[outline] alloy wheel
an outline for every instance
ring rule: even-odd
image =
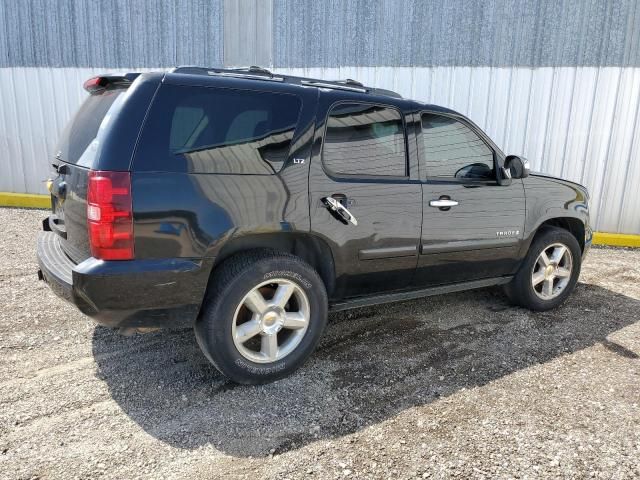
[[[538,297],[544,300],[551,300],[557,297],[562,293],[569,283],[571,279],[573,268],[573,259],[570,249],[565,245],[558,242],[548,246],[540,253],[532,270],[531,281],[534,291]]]
[[[302,340],[308,328],[310,315],[310,309],[308,297],[302,289],[295,283],[287,279],[277,278],[259,284],[246,294],[235,311],[232,327],[232,334],[234,343],[238,351],[244,358],[257,363],[272,363],[285,357],[295,350]]]

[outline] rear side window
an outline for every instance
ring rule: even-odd
[[[422,130],[421,155],[425,161],[427,177],[435,178],[468,180],[495,179],[494,161],[493,152],[476,133],[463,123],[453,118],[435,114],[422,114]]]
[[[393,108],[375,105],[354,103],[342,103],[333,107],[328,116],[322,156],[325,167],[330,171],[339,175],[380,176],[389,176],[404,177],[407,173],[404,128],[399,111]]]
[[[56,154],[62,161],[90,168],[92,167],[99,144],[101,133],[109,122],[110,118],[116,113],[125,97],[125,89],[118,89],[108,90],[98,95],[89,95],[73,118],[66,126],[59,140]]]
[[[301,107],[301,100],[295,95],[204,87],[190,87],[166,85],[161,88],[150,111],[142,134],[140,148],[141,155],[136,157],[136,168],[147,170],[161,169],[184,170],[196,173],[261,174],[275,174],[281,169],[287,158]]]

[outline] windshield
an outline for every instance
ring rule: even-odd
[[[125,89],[118,89],[108,90],[98,95],[90,95],[81,106],[73,118],[67,125],[60,138],[56,152],[56,158],[68,163],[91,168],[100,142],[101,133],[105,128],[113,114],[118,111],[120,105],[125,97]]]

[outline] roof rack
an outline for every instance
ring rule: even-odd
[[[363,93],[367,93],[367,89],[363,87],[354,87],[344,84],[340,82],[327,82],[319,80],[313,80],[303,79],[299,81],[302,85],[313,86],[321,88],[325,88],[345,90],[358,92]]]
[[[255,66],[228,69],[220,68],[209,68],[193,66],[180,66],[171,70],[172,73],[194,74],[248,79],[279,82],[283,82],[291,84],[350,91],[361,93],[368,93],[393,97],[396,98],[403,98],[397,93],[389,90],[364,86],[361,82],[352,79],[338,80],[326,80],[275,74],[263,67]]]
[[[243,68],[229,69],[207,68],[191,66],[185,66],[181,67],[177,67],[171,70],[172,73],[201,74],[205,74],[211,76],[216,76],[253,79],[281,82],[283,82],[285,77],[273,75],[269,70],[260,67],[254,66]]]
[[[232,69],[231,70],[239,71],[241,72],[243,71],[256,73],[260,73],[268,75],[273,76],[272,72],[265,68],[258,66],[251,66],[247,67],[243,67]]]
[[[347,79],[337,81],[340,83],[344,83],[348,85],[354,85],[362,87],[364,86],[362,83],[356,80],[351,79],[347,78]]]

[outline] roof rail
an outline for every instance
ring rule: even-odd
[[[339,80],[338,83],[344,83],[348,85],[353,85],[363,87],[364,85],[360,82],[359,81],[347,78],[348,79],[343,80]]]
[[[283,76],[275,76],[272,74],[265,74],[257,72],[255,73],[247,73],[243,70],[221,71],[223,70],[208,70],[207,75],[214,76],[231,77],[238,78],[255,79],[260,80],[282,82],[285,80]]]
[[[368,93],[393,97],[396,98],[403,98],[397,93],[389,90],[369,87],[365,86],[360,82],[356,80],[347,78],[343,80],[326,80],[275,74],[265,68],[258,66],[253,66],[229,69],[219,68],[209,68],[193,66],[182,66],[172,69],[172,73],[196,74],[214,76],[228,77],[280,82],[323,88],[351,91],[361,93]]]
[[[321,88],[325,88],[345,90],[358,92],[363,93],[367,93],[367,89],[363,87],[350,86],[340,82],[325,81],[319,80],[302,79],[300,82],[302,85],[313,86]]]
[[[266,74],[272,76],[273,76],[272,72],[265,68],[258,66],[253,65],[248,67],[243,67],[231,69],[231,70],[240,71],[244,71],[254,73],[259,73]]]
[[[254,66],[243,68],[230,69],[214,68],[208,68],[192,66],[182,66],[173,68],[172,73],[198,74],[205,75],[253,79],[283,82],[285,77],[273,75],[269,70],[260,67]]]

